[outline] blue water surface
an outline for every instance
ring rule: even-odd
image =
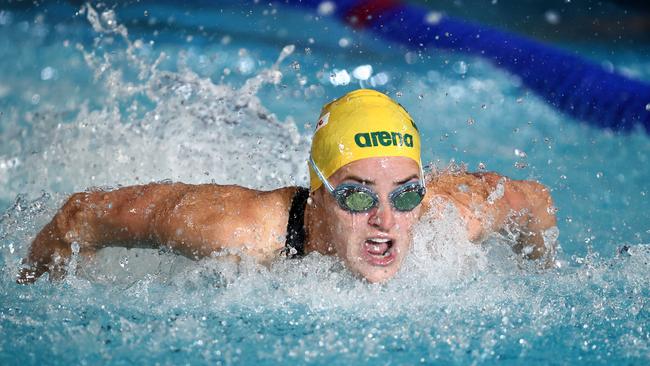
[[[483,59],[439,51],[418,53],[342,25],[332,17],[277,5],[221,2],[180,5],[171,2],[78,6],[63,1],[39,5],[0,4],[0,299],[0,364],[289,364],[523,364],[647,364],[650,360],[650,262],[650,137],[640,130],[625,134],[597,129],[562,115],[526,89],[513,77]],[[279,260],[268,269],[245,260],[238,265],[213,259],[195,262],[156,250],[106,249],[95,264],[78,263],[78,272],[61,282],[40,281],[32,286],[16,286],[13,277],[35,234],[52,216],[68,194],[94,186],[111,187],[165,180],[238,184],[263,189],[307,183],[306,158],[313,124],[323,103],[359,87],[372,87],[392,95],[409,110],[422,130],[424,160],[441,169],[456,164],[471,170],[492,170],[516,179],[534,179],[550,187],[557,209],[560,247],[555,268],[545,269],[517,258],[506,244],[494,239],[479,248],[466,243],[451,222],[425,223],[417,228],[414,253],[396,279],[376,287],[351,278],[336,260],[313,255],[301,261]],[[650,46],[641,39],[608,40],[601,37],[559,36],[536,6],[528,16],[541,19],[532,35],[627,75],[650,82]],[[455,15],[493,21],[494,5],[440,5]],[[589,10],[579,1],[573,13],[566,3],[557,28]],[[372,66],[371,79],[354,78],[355,68]],[[499,26],[517,31],[518,22],[503,20]]]

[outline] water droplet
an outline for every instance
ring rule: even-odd
[[[334,13],[336,6],[334,2],[330,1],[324,1],[318,5],[317,11],[319,15],[324,16],[328,16]]]
[[[556,25],[560,22],[560,18],[559,14],[555,11],[551,10],[547,10],[545,14],[545,19],[549,24]]]
[[[291,62],[290,66],[293,70],[298,71],[300,71],[301,66],[300,66],[299,62],[295,61]]]
[[[442,13],[434,11],[427,13],[425,20],[428,24],[435,25],[439,23],[443,16]]]
[[[468,125],[472,125],[476,122],[475,121],[474,119],[470,117],[470,118],[467,119],[467,123]]]
[[[342,70],[334,69],[332,73],[330,75],[329,79],[332,85],[338,86],[341,85],[348,85],[350,82],[351,78],[348,72],[344,69]]]
[[[352,72],[353,77],[354,77],[359,80],[366,80],[370,78],[372,74],[373,70],[372,66],[370,65],[363,65],[356,67]]]
[[[650,103],[647,103],[645,107],[646,111],[650,111]]]
[[[477,167],[479,171],[484,171],[486,170],[486,166],[483,162],[479,162],[478,166]]]
[[[399,98],[401,98],[403,95],[401,91],[397,91],[396,93],[396,97]]]
[[[466,62],[462,61],[457,61],[459,62],[454,63],[453,68],[452,66],[453,71],[459,74],[463,75],[467,73],[468,69],[468,65]]]
[[[603,173],[601,172],[597,172],[596,175],[597,178],[599,179],[603,177]]]
[[[410,65],[415,64],[418,60],[418,54],[415,52],[407,52],[404,56],[406,63]]]
[[[49,66],[46,67],[42,69],[40,74],[41,80],[45,80],[44,81],[52,79],[55,75],[56,74],[56,70],[53,68]]]
[[[343,48],[345,48],[349,46],[350,44],[350,40],[347,38],[343,37],[338,41],[338,45]]]
[[[381,72],[371,77],[369,80],[370,85],[374,87],[381,86],[387,84],[389,80],[389,75],[383,72]]]

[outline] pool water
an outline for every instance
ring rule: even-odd
[[[156,364],[473,364],[520,363],[647,364],[650,360],[650,169],[650,138],[641,130],[624,135],[596,129],[562,115],[520,85],[519,80],[481,59],[443,52],[419,53],[376,39],[373,35],[343,27],[334,19],[284,7],[261,4],[180,6],[165,2],[154,5],[145,2],[111,7],[55,3],[22,9],[17,6],[0,7],[0,319],[0,364]],[[92,187],[112,187],[166,180],[200,183],[238,184],[261,189],[307,184],[307,158],[311,130],[322,104],[357,87],[373,87],[389,93],[410,111],[422,131],[425,161],[439,169],[452,165],[474,170],[493,170],[516,179],[536,179],[551,188],[557,211],[560,249],[553,269],[516,258],[506,241],[495,237],[479,247],[466,241],[453,210],[442,220],[425,219],[415,230],[413,252],[396,278],[384,285],[370,285],[351,277],[338,261],[314,254],[298,262],[280,259],[267,269],[245,258],[237,265],[215,258],[196,262],[162,251],[107,248],[93,264],[75,258],[69,266],[78,273],[56,284],[43,279],[32,286],[16,286],[14,276],[35,234],[52,216],[68,194]],[[561,46],[641,80],[650,80],[648,44],[574,43]]]

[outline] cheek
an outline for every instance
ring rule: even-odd
[[[413,226],[418,222],[419,218],[418,212],[413,211],[411,212],[402,214],[397,217],[396,218],[397,227],[400,234],[406,235],[410,235],[412,230]]]

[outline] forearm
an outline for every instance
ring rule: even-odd
[[[530,181],[508,181],[505,186],[505,190],[501,207],[503,219],[500,229],[495,227],[495,231],[505,231],[512,234],[516,241],[515,250],[523,254],[530,259],[536,259],[548,254],[555,254],[555,240],[556,232],[551,230],[556,228],[555,209],[548,188],[536,182]]]
[[[82,255],[90,255],[99,249],[107,246],[140,247],[156,247],[162,244],[157,235],[155,223],[171,209],[190,186],[177,184],[152,184],[153,185],[127,187],[113,191],[98,191],[73,194],[59,210],[50,222],[37,234],[30,247],[28,255],[23,262],[28,267],[20,273],[18,282],[23,283],[32,282],[47,270],[55,275],[64,271],[63,266],[75,248]]]
[[[64,240],[69,243],[76,242],[85,247],[96,250],[109,245],[129,247],[138,246],[153,246],[158,240],[154,224],[161,213],[168,212],[168,206],[174,204],[188,189],[188,185],[170,184],[151,184],[151,185],[127,187],[113,191],[100,191],[79,193],[73,194],[53,219],[53,223]]]

